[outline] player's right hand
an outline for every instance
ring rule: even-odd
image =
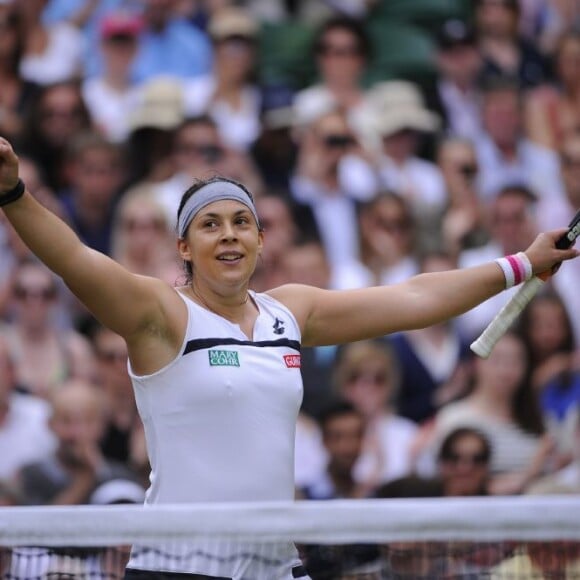
[[[19,170],[18,159],[10,143],[4,138],[0,137],[0,196],[11,190],[17,185],[19,177]]]

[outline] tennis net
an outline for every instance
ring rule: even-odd
[[[289,503],[213,504],[204,505],[73,507],[0,507],[0,576],[6,580],[122,579],[132,545],[132,558],[148,563],[145,567],[184,571],[191,555],[222,559],[241,553],[258,562],[273,561],[280,553],[277,546],[290,541],[296,543],[311,580],[462,579],[525,580],[529,579],[580,580],[580,496],[524,497],[497,498],[302,501]],[[235,576],[247,580],[278,580],[257,566]]]

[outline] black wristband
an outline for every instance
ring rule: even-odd
[[[23,196],[25,192],[25,186],[23,181],[19,178],[18,182],[14,188],[0,195],[0,207],[2,207],[17,200]]]

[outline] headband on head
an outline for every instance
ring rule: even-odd
[[[188,198],[179,216],[177,229],[179,238],[184,238],[188,227],[195,216],[202,208],[216,201],[228,200],[232,200],[240,202],[250,210],[255,219],[259,228],[259,221],[255,207],[247,192],[237,185],[228,181],[216,181],[203,186]]]

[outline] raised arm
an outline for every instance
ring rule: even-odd
[[[131,338],[148,325],[161,324],[163,319],[159,293],[162,282],[132,274],[106,256],[89,248],[81,242],[73,230],[59,218],[37,202],[26,190],[22,196],[2,207],[8,219],[18,234],[35,255],[50,269],[61,277],[74,294],[80,299],[100,322],[126,338]],[[18,159],[9,143],[0,137],[0,202],[5,201],[7,192],[13,191],[19,182]]]
[[[418,275],[401,284],[347,291],[332,291],[304,286],[292,285],[281,287],[271,291],[272,295],[287,305],[295,314],[302,329],[302,340],[304,345],[317,345],[341,343],[383,336],[392,332],[426,327],[462,314],[503,290],[506,284],[504,274],[498,264],[492,262],[477,267]],[[578,256],[578,250],[557,250],[554,242],[567,230],[561,230],[539,235],[526,252],[535,275],[550,270],[555,264]]]

